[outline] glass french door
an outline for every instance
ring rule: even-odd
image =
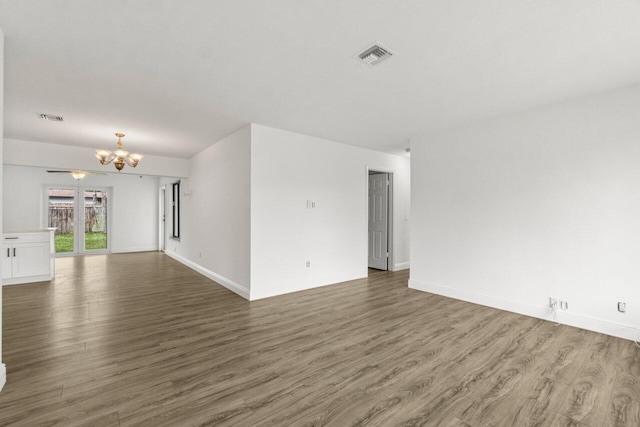
[[[110,189],[97,187],[46,187],[45,192],[46,204],[46,211],[45,215],[47,226],[56,228],[55,233],[55,241],[56,255],[69,255],[106,252],[110,252]]]

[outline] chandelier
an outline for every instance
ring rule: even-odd
[[[115,133],[115,136],[118,137],[117,145],[117,149],[113,152],[106,150],[96,150],[95,155],[102,165],[106,165],[114,161],[114,165],[119,172],[125,167],[125,163],[132,167],[136,167],[141,159],[143,158],[143,155],[130,153],[122,149],[122,145],[121,138],[125,136],[123,133]]]

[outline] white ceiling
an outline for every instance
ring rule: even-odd
[[[640,82],[640,0],[335,0],[174,0],[94,0],[0,0],[0,26],[5,33],[5,137],[99,148],[115,147],[114,131],[125,132],[124,147],[130,151],[187,158],[248,123],[253,122],[401,155],[411,136]],[[372,68],[357,63],[352,56],[376,40],[399,54]],[[39,112],[65,116],[64,123],[47,122],[36,117]]]

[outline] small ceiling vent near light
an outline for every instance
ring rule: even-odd
[[[64,120],[62,116],[58,116],[49,114],[39,114],[39,117],[44,120],[59,122],[61,122]]]
[[[378,64],[388,58],[394,55],[396,53],[385,47],[381,44],[376,42],[368,47],[360,53],[354,56],[362,62],[368,65],[373,66]]]

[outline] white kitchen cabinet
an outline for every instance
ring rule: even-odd
[[[34,230],[19,231],[4,233],[3,238],[2,251],[0,255],[2,259],[2,285],[36,282],[53,280],[55,272],[55,251],[53,230],[45,229],[36,229]]]

